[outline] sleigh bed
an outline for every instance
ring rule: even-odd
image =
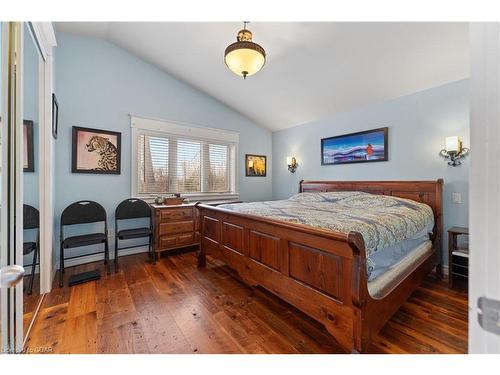
[[[433,181],[300,181],[298,193],[318,193],[318,197],[328,192],[359,192],[403,198],[408,205],[420,201],[432,209],[433,227],[426,242],[421,243],[393,266],[374,280],[370,281],[366,263],[371,261],[367,255],[368,243],[359,231],[338,231],[234,210],[241,207],[213,206],[197,204],[200,215],[200,250],[198,256],[199,267],[205,266],[207,255],[223,261],[237,273],[248,285],[260,285],[323,324],[328,331],[347,352],[370,352],[372,339],[433,268],[441,275],[442,193],[443,180]]]

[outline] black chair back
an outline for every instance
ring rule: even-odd
[[[64,258],[64,249],[99,244],[104,243],[104,264],[107,265],[107,274],[110,274],[108,241],[107,237],[108,233],[107,216],[105,208],[95,201],[83,200],[71,204],[65,208],[61,215],[60,230],[60,255],[59,284],[61,288],[63,285],[64,261],[67,259],[74,259],[84,256],[79,255],[68,258]],[[83,224],[99,223],[104,222],[104,232],[87,234],[70,237],[67,240],[64,235],[64,227],[72,225]]]
[[[115,211],[115,229],[116,233],[115,238],[115,272],[117,272],[118,266],[118,260],[119,240],[127,240],[148,237],[149,241],[148,246],[149,252],[153,259],[153,263],[155,263],[155,255],[152,251],[152,210],[148,203],[138,198],[130,198],[122,201],[117,207]],[[118,220],[136,219],[140,218],[149,218],[149,230],[146,228],[131,228],[121,231],[118,227]]]
[[[83,200],[71,204],[65,208],[61,215],[61,226],[67,225],[82,224],[99,222],[103,222],[107,223],[107,215],[105,210],[99,203],[92,201],[88,201]]]
[[[120,220],[130,219],[151,217],[151,209],[148,203],[140,199],[135,198],[131,198],[123,201],[118,205],[115,211],[115,219]]]
[[[23,229],[38,229],[39,227],[39,213],[38,209],[37,209],[32,206],[25,204],[23,206]]]

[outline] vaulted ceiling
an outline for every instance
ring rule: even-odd
[[[56,23],[56,31],[88,35],[103,38],[123,48],[215,98],[260,124],[274,131],[316,120],[453,81],[469,77],[468,23],[250,23],[248,28],[253,32],[254,41],[265,48],[267,55],[266,65],[259,73],[244,80],[229,71],[223,61],[225,47],[235,41],[237,31],[242,28],[242,23],[174,23],[112,22],[104,23]]]

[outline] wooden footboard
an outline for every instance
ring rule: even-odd
[[[200,267],[205,265],[207,255],[222,260],[239,274],[244,281],[251,285],[260,285],[323,324],[328,331],[346,351],[368,352],[371,339],[417,286],[425,275],[436,263],[436,254],[440,248],[441,216],[441,180],[432,182],[399,182],[400,194],[393,194],[396,190],[386,182],[343,182],[346,188],[342,189],[336,181],[328,190],[329,182],[301,182],[300,191],[305,191],[303,186],[308,186],[307,191],[366,190],[361,187],[384,185],[389,195],[401,195],[418,189],[416,197],[431,202],[437,220],[433,239],[436,251],[416,266],[414,271],[394,287],[390,294],[377,301],[370,297],[367,286],[366,253],[363,238],[359,233],[353,232],[346,234],[234,212],[222,208],[199,204],[201,242],[198,260]],[[320,186],[322,190],[314,188]]]

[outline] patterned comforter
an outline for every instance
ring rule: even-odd
[[[411,200],[391,196],[377,195],[355,191],[347,192],[304,193],[297,194],[286,200],[221,205],[220,207],[236,212],[266,217],[279,220],[307,225],[314,227],[345,233],[352,231],[358,232],[363,236],[367,254],[369,275],[375,266],[370,257],[374,252],[381,251],[393,245],[411,238],[427,228],[432,228],[434,224],[433,212],[430,206]]]

